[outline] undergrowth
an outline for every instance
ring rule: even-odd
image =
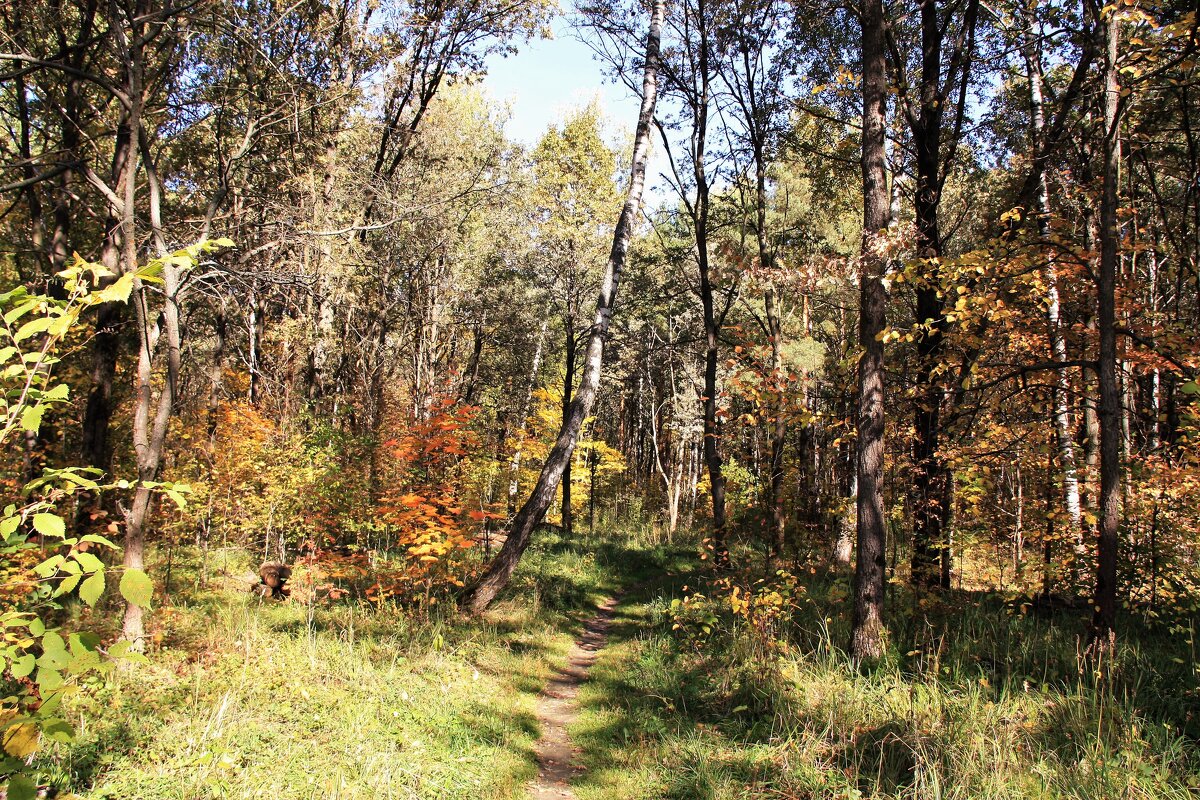
[[[1189,632],[1146,629],[1131,623],[1113,651],[1097,661],[1082,653],[1081,619],[1024,616],[996,596],[953,596],[919,603],[898,595],[895,622],[888,657],[870,669],[855,666],[840,648],[848,638],[847,579],[810,576],[786,623],[764,632],[731,613],[728,598],[682,607],[669,601],[682,593],[677,581],[632,599],[620,610],[628,629],[601,657],[580,697],[585,710],[573,733],[589,770],[578,785],[581,800],[764,798],[895,798],[995,800],[1023,798],[1170,799],[1200,796],[1200,690]]]
[[[351,600],[320,606],[257,600],[247,592],[249,562],[230,554],[203,554],[178,547],[172,555],[172,594],[154,610],[151,633],[156,645],[148,662],[120,674],[71,708],[80,733],[77,743],[51,746],[37,764],[43,783],[92,798],[176,800],[199,798],[501,798],[521,796],[536,771],[532,754],[538,732],[534,705],[536,697],[601,597],[611,592],[627,571],[652,570],[663,562],[651,549],[597,535],[571,544],[544,530],[516,573],[512,588],[483,619],[465,620],[450,610],[423,618]],[[154,572],[165,575],[164,553]]]
[[[808,798],[1008,800],[1036,798],[1181,800],[1200,795],[1200,691],[1191,626],[1153,627],[1127,622],[1115,648],[1098,661],[1083,653],[1081,617],[1027,615],[1000,596],[968,592],[916,599],[893,587],[888,655],[870,668],[852,664],[840,647],[849,637],[848,577],[818,572],[803,573],[768,626],[736,614],[729,594],[696,592],[705,582],[693,547],[661,545],[653,527],[612,519],[622,534],[581,532],[570,541],[543,529],[504,596],[483,619],[466,620],[449,610],[420,617],[350,599],[322,606],[257,601],[239,581],[249,563],[181,549],[172,554],[173,593],[154,612],[156,649],[148,663],[123,672],[71,709],[81,734],[75,744],[51,746],[37,764],[46,783],[93,798],[516,798],[535,775],[536,698],[603,596],[626,588],[607,646],[579,694],[582,714],[571,732],[585,768],[574,789],[581,800]]]

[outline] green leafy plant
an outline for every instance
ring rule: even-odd
[[[117,661],[142,659],[124,640],[105,648],[93,632],[66,632],[48,622],[64,597],[75,595],[88,606],[95,606],[107,588],[106,565],[96,552],[116,549],[115,543],[98,534],[71,535],[58,507],[75,494],[131,488],[130,481],[100,484],[101,472],[88,467],[47,468],[0,511],[0,555],[10,561],[32,551],[40,558],[31,569],[32,576],[8,607],[0,607],[0,653],[5,681],[0,703],[0,776],[6,777],[9,800],[36,797],[37,787],[27,765],[44,741],[71,741],[75,731],[62,715],[63,699],[114,668]],[[194,266],[200,254],[233,243],[222,239],[186,248],[121,276],[77,256],[73,265],[59,274],[67,296],[56,298],[19,287],[0,294],[0,446],[20,434],[36,434],[48,410],[69,400],[69,386],[51,379],[63,341],[87,308],[106,302],[128,302],[136,281],[157,282],[167,260]],[[150,605],[153,587],[148,575],[138,570],[125,569],[117,586],[124,600],[143,607]],[[147,487],[164,493],[182,506],[187,487],[159,481]]]

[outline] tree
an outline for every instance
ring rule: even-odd
[[[766,500],[771,516],[771,545],[775,558],[783,557],[787,519],[784,496],[784,453],[787,436],[787,383],[783,359],[784,339],[781,303],[777,284],[782,282],[776,273],[776,243],[767,223],[770,204],[768,175],[772,162],[778,158],[778,143],[783,132],[782,118],[786,103],[785,77],[789,59],[784,9],[773,0],[734,6],[734,23],[729,26],[721,44],[720,75],[729,95],[729,117],[735,120],[740,140],[748,150],[744,158],[734,157],[744,162],[750,185],[749,200],[742,203],[750,209],[749,227],[753,231],[760,275],[765,284],[763,292],[765,331],[770,351],[769,390],[773,396],[766,411],[770,445]]]
[[[532,199],[537,213],[537,235],[533,255],[539,282],[544,285],[563,325],[564,373],[562,388],[563,419],[569,414],[576,374],[583,298],[597,290],[593,266],[602,262],[605,232],[596,222],[612,213],[620,197],[613,181],[615,154],[602,142],[600,109],[593,103],[566,118],[561,128],[555,127],[545,133],[532,155],[535,183]],[[572,534],[572,460],[568,460],[563,472],[561,516],[564,535]]]
[[[887,26],[889,48],[898,92],[897,104],[909,127],[916,171],[914,203],[918,255],[924,266],[916,288],[917,355],[919,360],[913,446],[913,531],[912,580],[918,586],[950,586],[949,471],[939,449],[945,391],[937,377],[943,369],[946,295],[939,263],[946,241],[938,218],[946,181],[963,137],[979,7],[979,0],[968,0],[960,7],[941,8],[936,0],[920,0],[920,32],[919,63],[916,89],[909,88],[907,59],[894,34],[895,26]],[[943,53],[951,36],[950,53]],[[947,129],[947,111],[952,114]]]
[[[1121,397],[1117,380],[1116,313],[1116,289],[1120,242],[1118,226],[1118,187],[1121,153],[1121,89],[1118,70],[1120,17],[1114,6],[1104,19],[1103,182],[1100,206],[1100,256],[1097,280],[1098,304],[1097,322],[1099,337],[1098,367],[1100,398],[1100,516],[1092,641],[1101,641],[1115,630],[1116,615],[1118,538],[1121,506]]]
[[[863,351],[858,364],[857,435],[857,544],[854,589],[854,603],[850,653],[857,660],[875,659],[882,656],[885,636],[884,597],[886,523],[882,495],[884,456],[884,358],[882,334],[886,324],[887,292],[883,282],[886,265],[886,231],[890,217],[886,175],[885,126],[887,87],[882,0],[865,0],[862,13],[863,116],[861,165],[864,203],[861,259],[859,345]]]
[[[601,287],[584,357],[583,374],[570,408],[531,495],[511,522],[504,546],[480,577],[461,597],[461,605],[473,614],[481,613],[507,584],[530,540],[533,530],[552,500],[567,463],[571,458],[582,424],[594,401],[599,384],[605,343],[621,273],[624,266],[644,186],[651,125],[657,98],[660,39],[666,0],[654,0],[645,48],[641,106],[635,131],[630,178],[623,206],[614,231],[612,244],[601,282]]]
[[[718,34],[723,8],[718,0],[689,0],[680,4],[669,18],[675,37],[664,63],[665,88],[677,102],[679,119],[666,123],[656,120],[665,149],[679,153],[670,157],[673,187],[678,196],[693,239],[689,254],[696,267],[696,292],[701,306],[705,349],[703,381],[699,391],[704,430],[702,448],[709,481],[712,515],[711,548],[715,565],[722,569],[729,567],[728,526],[720,405],[721,388],[718,378],[722,329],[737,296],[738,278],[722,290],[715,273],[720,261],[714,258],[713,247],[716,227],[714,189],[720,165],[713,153],[720,52]],[[683,129],[682,143],[672,142],[670,130]]]

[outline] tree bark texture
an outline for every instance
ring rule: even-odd
[[[884,349],[880,336],[886,324],[887,291],[882,281],[886,261],[879,238],[885,234],[889,219],[885,148],[885,116],[887,87],[882,0],[864,0],[862,24],[863,82],[863,129],[861,163],[864,197],[864,223],[862,251],[859,340],[863,352],[858,365],[857,480],[857,548],[853,599],[854,603],[850,653],[857,660],[875,659],[882,656],[885,636],[884,611],[886,523],[882,493],[884,449]]]
[[[1116,320],[1116,288],[1119,254],[1119,235],[1117,214],[1120,153],[1120,90],[1117,60],[1119,32],[1116,16],[1111,10],[1105,24],[1104,167],[1100,217],[1101,248],[1098,281],[1099,382],[1100,396],[1100,513],[1092,640],[1100,640],[1114,632],[1116,616],[1118,533],[1121,504],[1121,393],[1117,376]]]

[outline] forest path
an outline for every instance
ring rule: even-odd
[[[598,606],[596,615],[587,622],[583,633],[570,650],[566,663],[547,684],[537,703],[536,714],[542,729],[542,735],[534,748],[539,767],[538,776],[529,786],[529,795],[535,800],[550,800],[575,797],[570,785],[573,777],[582,770],[576,763],[575,754],[567,730],[579,715],[579,708],[576,697],[599,653],[607,642],[609,629],[612,625],[619,597],[611,596]]]

